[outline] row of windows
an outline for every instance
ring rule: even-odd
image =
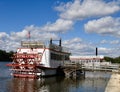
[[[69,60],[69,55],[63,55],[59,54],[51,53],[51,59],[54,60]]]
[[[100,60],[77,60],[79,61],[73,60],[75,61],[71,60],[73,62],[86,63],[94,63],[92,62],[97,63],[102,61]]]
[[[72,61],[76,61],[77,63],[77,61],[82,62],[102,62],[102,60],[70,60]]]

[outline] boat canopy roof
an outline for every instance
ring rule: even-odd
[[[21,46],[25,48],[48,48],[58,51],[70,53],[69,49],[60,45],[59,45],[52,43],[45,43],[41,41],[21,41]]]
[[[22,47],[31,48],[44,48],[45,46],[46,45],[42,42],[32,41],[22,41],[21,44]]]

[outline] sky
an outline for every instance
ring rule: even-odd
[[[68,47],[72,54],[73,55],[81,55],[79,56],[95,55],[96,46],[98,49],[98,55],[102,55],[112,57],[116,57],[120,56],[120,0],[0,0],[0,49],[8,51],[16,51],[16,49],[20,47],[20,42],[23,41],[28,40],[28,32],[30,32],[30,40],[35,41],[47,41],[51,38],[55,40],[61,38],[62,40],[62,46]]]

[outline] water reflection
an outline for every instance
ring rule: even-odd
[[[8,90],[9,88],[8,92],[104,92],[105,86],[106,86],[110,76],[110,73],[92,72],[87,72],[85,78],[81,77],[76,79],[72,78],[74,79],[59,77],[53,77],[40,79],[38,80],[39,79],[33,80],[35,79],[18,78],[12,78],[8,83]]]
[[[46,78],[38,80],[36,79],[35,81],[35,79],[19,78],[14,78],[10,81],[9,82],[9,92],[66,92],[68,91],[70,86],[75,86],[79,85],[76,83],[80,82],[75,80],[76,79],[66,79],[62,77],[53,77],[49,78]]]
[[[8,90],[11,92],[34,92],[34,88],[32,87],[36,84],[35,83],[33,80],[21,78],[13,78],[10,83],[9,86],[10,89]]]

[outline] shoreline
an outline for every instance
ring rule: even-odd
[[[112,73],[112,74],[109,81],[108,81],[107,85],[105,89],[105,92],[120,92],[120,73]]]

